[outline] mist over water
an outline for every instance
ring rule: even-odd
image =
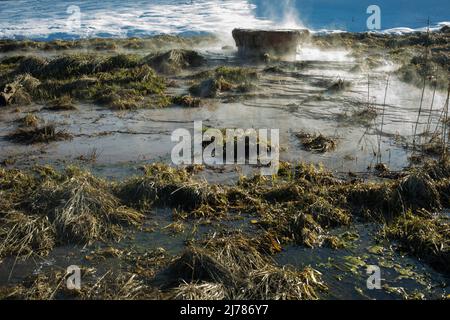
[[[0,38],[23,38],[47,40],[58,39],[73,39],[91,37],[139,37],[160,34],[172,34],[191,35],[209,33],[229,36],[232,29],[237,27],[246,28],[293,28],[306,27],[312,30],[331,30],[366,31],[366,9],[374,1],[364,0],[360,1],[352,0],[333,1],[329,0],[280,0],[276,1],[264,0],[132,0],[128,1],[108,0],[101,1],[91,0],[79,1],[27,0],[1,1],[0,12]],[[434,25],[444,21],[450,21],[450,3],[445,1],[431,0],[426,2],[418,1],[394,1],[380,0],[376,2],[382,9],[382,29],[403,27],[416,28],[425,27],[428,16]],[[68,8],[74,5],[80,8],[79,16]]]

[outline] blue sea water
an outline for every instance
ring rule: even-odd
[[[437,25],[441,22],[446,22],[450,21],[450,1],[446,0],[328,0],[279,0],[275,1],[265,0],[253,0],[250,2],[256,5],[255,11],[257,16],[262,17],[270,16],[281,21],[289,10],[294,9],[294,13],[306,26],[314,30],[326,29],[331,30],[335,29],[356,32],[367,31],[367,20],[369,16],[366,9],[371,5],[376,5],[380,7],[381,13],[381,29],[404,28],[416,29],[425,27],[429,18],[431,25]]]
[[[120,0],[0,0],[0,38],[8,38],[19,39],[23,38],[48,40],[55,39],[66,39],[90,37],[138,37],[164,33],[188,35],[210,33],[229,35],[234,27],[261,28],[306,27],[313,31],[326,30],[343,30],[355,32],[367,30],[366,21],[369,16],[366,11],[369,5],[379,5],[381,12],[381,29],[386,30],[394,28],[398,31],[406,31],[425,27],[429,18],[432,26],[439,26],[439,23],[450,21],[450,1],[446,0],[317,0],[130,0],[126,1]]]

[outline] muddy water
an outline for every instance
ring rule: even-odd
[[[348,240],[346,249],[335,250],[328,248],[319,248],[311,249],[292,245],[284,248],[283,252],[274,257],[275,261],[282,265],[290,265],[301,269],[310,266],[322,273],[322,277],[329,289],[319,293],[323,299],[411,299],[415,298],[440,299],[447,296],[449,279],[440,274],[424,263],[394,250],[390,243],[377,243],[374,239],[378,228],[374,225],[358,223],[351,227],[333,230],[333,234],[348,234],[354,239]],[[163,250],[169,256],[182,254],[187,242],[204,237],[209,237],[220,230],[231,232],[242,230],[251,232],[247,216],[237,220],[198,225],[187,223],[183,232],[174,232],[170,227],[172,220],[171,210],[161,210],[153,212],[140,231],[130,230],[125,239],[118,243],[96,243],[90,246],[64,246],[55,248],[46,258],[33,256],[26,261],[7,257],[0,265],[0,286],[20,282],[27,276],[53,270],[64,271],[69,265],[76,265],[85,268],[95,268],[95,275],[99,278],[110,271],[117,272],[126,270],[127,264],[123,257],[104,257],[92,258],[103,249],[113,247],[123,251],[124,256],[142,256],[156,250]],[[380,267],[381,289],[369,289],[367,282],[368,276],[367,269],[370,265]]]
[[[294,246],[286,248],[284,252],[277,256],[276,260],[282,264],[289,264],[300,268],[311,266],[322,273],[323,278],[329,287],[329,291],[323,295],[329,299],[411,299],[415,298],[440,299],[448,292],[448,279],[435,271],[427,265],[396,251],[387,243],[377,243],[375,239],[377,228],[373,224],[357,224],[349,228],[339,228],[332,232],[336,234],[350,234],[357,239],[349,240],[347,249],[337,250],[326,248],[311,249]],[[369,266],[375,266],[380,268],[381,282],[380,280],[381,289],[368,287],[368,279],[370,275],[367,271]]]
[[[378,147],[378,139],[387,75],[396,67],[388,64],[369,74],[351,72],[358,63],[347,53],[342,51],[324,52],[314,49],[305,49],[297,57],[304,63],[282,69],[282,73],[264,73],[262,66],[258,67],[262,74],[253,93],[244,100],[217,99],[206,102],[206,106],[197,109],[181,108],[151,109],[121,112],[111,111],[97,106],[84,104],[77,106],[79,111],[54,112],[38,111],[42,106],[21,108],[19,113],[7,109],[0,111],[0,160],[10,157],[17,158],[17,166],[35,163],[66,163],[77,162],[77,158],[95,155],[96,167],[115,166],[132,163],[139,164],[156,161],[171,162],[170,153],[174,144],[170,139],[172,131],[178,128],[193,129],[193,121],[203,121],[205,126],[224,128],[267,128],[280,130],[281,160],[319,162],[338,172],[363,172],[373,165]],[[383,134],[381,138],[381,150],[383,162],[387,163],[392,170],[399,170],[406,166],[408,154],[402,144],[396,142],[395,136],[411,142],[413,129],[419,105],[421,90],[399,81],[391,75],[386,100]],[[54,143],[48,146],[21,146],[6,141],[4,137],[16,127],[15,120],[28,112],[35,112],[48,123],[56,123],[60,129],[66,130],[74,135],[74,140]],[[337,138],[337,150],[321,154],[304,151],[301,144],[294,134],[300,131],[320,133]],[[380,112],[376,120],[356,121],[351,115],[367,108],[368,101]],[[208,50],[208,54],[213,64],[236,63],[231,52],[226,53]],[[444,93],[438,93],[435,98],[432,129],[434,127],[444,103]],[[350,82],[352,87],[342,92],[328,92],[327,88],[339,79]],[[177,78],[180,87],[170,90],[180,93],[185,92],[190,81]],[[426,91],[423,106],[427,111],[431,103],[431,92]],[[424,111],[418,133],[424,128],[428,115]]]
[[[321,163],[338,173],[367,172],[375,164],[381,116],[369,121],[357,121],[351,115],[365,109],[369,103],[380,112],[385,108],[384,127],[381,137],[382,160],[393,170],[399,170],[408,165],[408,152],[400,141],[411,142],[422,90],[403,83],[390,74],[385,107],[383,103],[387,77],[396,67],[388,62],[368,74],[354,70],[358,63],[347,51],[324,51],[308,47],[299,53],[298,62],[280,66],[277,72],[265,72],[266,65],[251,65],[261,71],[255,90],[244,97],[222,97],[212,100],[205,100],[205,106],[193,109],[177,107],[120,112],[89,104],[77,104],[78,111],[51,112],[42,109],[46,106],[35,105],[14,110],[9,108],[0,109],[0,161],[9,160],[17,167],[26,167],[35,164],[51,164],[62,167],[73,163],[88,167],[97,174],[110,178],[121,179],[137,173],[141,165],[156,161],[171,163],[170,153],[172,149],[171,134],[177,128],[193,129],[193,121],[202,121],[205,126],[220,128],[267,128],[280,130],[281,160]],[[387,245],[383,247],[383,255],[370,253],[369,248],[376,245],[373,239],[374,227],[366,225],[356,225],[352,231],[360,236],[350,244],[350,249],[336,251],[324,248],[313,250],[290,246],[275,259],[280,263],[302,267],[308,264],[321,271],[330,288],[327,298],[405,298],[405,294],[412,295],[418,290],[428,298],[440,297],[447,292],[447,280],[422,263],[396,253]],[[152,231],[132,232],[119,246],[143,252],[163,246],[171,255],[180,253],[186,241],[218,228],[241,228],[239,221],[197,228],[190,224],[183,233],[173,233],[164,228],[172,222],[171,211],[154,212],[149,222]],[[46,258],[33,258],[24,262],[6,258],[0,265],[0,284],[22,279],[24,275],[50,268],[65,268],[71,264],[90,265],[85,256],[102,244],[86,247],[59,247]],[[35,113],[48,123],[56,123],[58,128],[66,130],[74,136],[73,140],[44,145],[24,146],[8,142],[5,137],[18,127],[15,120],[30,112]],[[301,131],[320,133],[337,138],[337,150],[321,154],[305,151],[295,134]],[[208,181],[228,182],[242,171],[247,172],[255,169],[230,167],[223,168],[219,175],[215,169],[208,169],[202,174]],[[234,58],[235,52],[210,49],[202,51],[210,59],[210,67],[223,64],[238,65],[242,63]],[[366,286],[366,266],[371,264],[382,265],[382,284],[388,286],[383,290],[368,290]],[[444,93],[437,92],[432,117],[432,129],[436,124],[444,103]],[[169,88],[174,93],[185,93],[190,83],[186,73],[173,78],[178,84],[178,88]],[[339,79],[352,83],[349,88],[339,93],[326,90]],[[116,259],[106,259],[98,268],[106,270],[120,264]],[[423,107],[427,110],[431,103],[431,92],[426,90]],[[427,112],[420,120],[419,133],[426,126]],[[349,230],[334,230],[338,233]]]

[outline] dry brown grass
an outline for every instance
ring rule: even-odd
[[[50,101],[48,106],[44,108],[45,110],[54,111],[70,111],[77,110],[77,108],[75,107],[73,99],[68,95],[65,95]]]
[[[333,151],[336,147],[337,144],[335,140],[329,137],[327,137],[321,134],[315,135],[317,134],[310,134],[302,132],[295,135],[299,138],[305,150],[310,151],[321,153],[324,153],[329,151]]]
[[[95,240],[104,240],[108,238],[120,238],[122,224],[138,225],[144,215],[122,205],[118,198],[109,192],[109,187],[106,182],[93,176],[89,173],[75,168],[69,168],[61,180],[47,180],[35,191],[30,200],[34,212],[45,213],[55,226],[59,242],[74,242],[89,243]]]
[[[37,300],[70,299],[95,300],[125,300],[158,299],[161,297],[158,289],[144,285],[143,281],[138,279],[137,275],[126,272],[118,274],[108,271],[101,275],[94,274],[96,270],[86,269],[82,269],[82,276],[83,282],[80,290],[71,290],[67,289],[66,282],[69,275],[62,271],[49,271],[40,273],[29,277],[20,285],[5,287],[0,291],[0,298],[4,299]]]
[[[203,247],[191,247],[178,259],[174,261],[167,271],[173,279],[181,282],[173,291],[173,297],[192,298],[198,297],[216,299],[220,298],[237,299],[317,299],[319,290],[325,289],[318,272],[308,268],[302,271],[298,271],[290,267],[279,267],[267,256],[260,253],[257,248],[257,244],[239,234],[229,236],[214,238],[205,241]]]
[[[202,205],[219,205],[223,201],[224,193],[219,189],[209,185],[204,181],[197,180],[192,177],[192,173],[183,168],[175,168],[161,164],[154,164],[145,167],[145,174],[140,177],[136,177],[129,180],[119,186],[118,195],[126,203],[134,207],[145,210],[154,207],[169,207],[191,212],[195,215],[200,216],[208,211]]]
[[[184,282],[177,287],[173,289],[169,294],[169,299],[176,300],[224,300],[227,296],[226,290],[222,283],[217,283],[206,282],[194,283],[188,283]]]
[[[11,211],[0,218],[0,257],[9,256],[23,256],[27,257],[33,254],[46,255],[54,248],[54,236],[55,232],[53,227],[47,217],[33,216],[27,215],[23,213],[14,211]]]
[[[52,141],[70,140],[72,137],[72,135],[63,130],[57,130],[55,126],[50,124],[41,127],[21,128],[18,129],[14,132],[8,135],[8,139],[16,143],[26,144],[45,143],[54,142]]]
[[[35,115],[30,113],[25,116],[24,117],[17,120],[21,126],[26,127],[37,127],[39,124],[41,120]]]

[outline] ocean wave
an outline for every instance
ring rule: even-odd
[[[137,1],[124,1],[110,0],[101,2],[92,0],[80,2],[69,2],[39,1],[32,0],[25,3],[21,1],[5,1],[8,3],[0,13],[0,38],[22,39],[20,38],[52,40],[56,38],[71,39],[97,37],[141,37],[159,34],[193,34],[212,33],[222,35],[230,35],[234,26],[265,28],[274,27],[274,22],[264,19],[256,18],[253,11],[256,7],[244,0],[233,0]],[[79,13],[75,12],[79,7]]]
[[[285,19],[257,16],[257,5],[251,1],[243,0],[132,0],[128,1],[110,0],[61,1],[45,0],[16,0],[14,1],[2,1],[2,8],[0,12],[0,38],[7,39],[22,39],[45,40],[64,39],[126,37],[145,37],[160,34],[192,35],[211,34],[219,35],[226,42],[231,41],[231,30],[236,27],[245,28],[306,28],[299,19],[292,17],[292,13]],[[419,28],[397,27],[376,32],[388,34],[401,34],[426,30],[426,27]],[[336,33],[347,31],[336,29],[317,29],[307,28],[314,33]],[[450,25],[450,22],[442,22],[432,26],[430,30],[435,31],[446,25]]]

